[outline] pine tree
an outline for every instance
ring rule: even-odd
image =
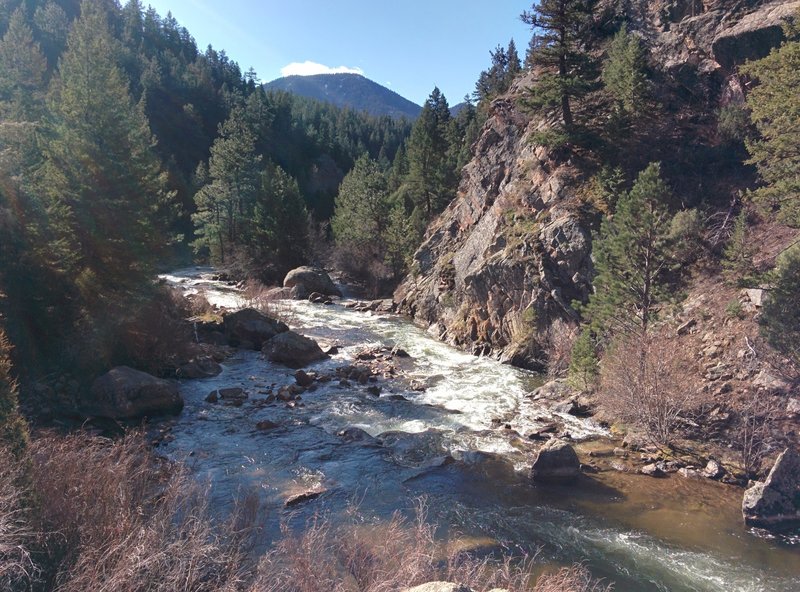
[[[32,32],[26,21],[22,8],[18,8],[11,16],[8,29],[0,42],[0,114],[5,119],[10,119],[18,122],[38,120],[42,114],[44,87],[44,79],[47,68],[47,62],[38,44],[34,41]]]
[[[354,252],[358,252],[370,257],[382,260],[385,249],[383,244],[384,234],[388,226],[391,207],[386,177],[377,162],[365,155],[358,160],[352,170],[344,177],[336,201],[336,208],[331,224],[336,244],[344,245]]]
[[[42,193],[50,197],[50,210],[56,236],[53,246],[85,294],[138,285],[151,273],[151,266],[169,241],[165,220],[171,212],[171,195],[166,188],[166,177],[153,150],[154,141],[145,116],[129,95],[127,82],[116,61],[118,47],[109,30],[104,4],[99,0],[83,0],[80,18],[74,22],[58,72],[51,85],[48,103],[51,119],[44,148],[46,160],[40,176]]]
[[[591,390],[597,381],[599,374],[599,364],[596,349],[592,335],[592,331],[586,326],[576,340],[572,347],[568,372],[569,381],[572,385],[581,390]]]
[[[635,119],[642,115],[647,108],[648,100],[646,66],[646,55],[644,47],[638,37],[627,31],[627,27],[624,23],[622,27],[614,37],[608,49],[608,56],[603,66],[602,75],[603,83],[615,101],[617,113],[627,118]]]
[[[800,376],[800,246],[794,245],[779,256],[775,270],[772,274],[773,285],[763,306],[760,320],[762,333],[770,345],[789,359],[796,376]]]
[[[506,52],[508,65],[506,69],[508,85],[509,86],[516,76],[521,72],[522,68],[520,58],[513,37],[509,42]]]
[[[756,166],[765,185],[752,193],[754,200],[768,209],[777,211],[781,219],[795,226],[800,226],[800,141],[800,31],[800,12],[795,17],[795,25],[788,24],[785,28],[787,39],[778,49],[774,49],[766,58],[740,66],[740,72],[757,80],[759,84],[748,94],[747,103],[751,111],[751,118],[759,134],[759,138],[745,142],[751,158],[748,163]]]
[[[261,158],[255,151],[256,139],[244,108],[237,106],[232,111],[228,119],[219,127],[219,135],[212,146],[208,169],[210,180],[195,195],[197,211],[193,216],[198,237],[194,244],[196,250],[208,249],[214,263],[225,263],[238,244],[243,244],[249,217],[260,182]]]
[[[747,211],[743,208],[735,220],[731,235],[724,249],[722,263],[725,277],[728,282],[734,284],[741,282],[746,282],[754,270],[753,263],[753,257],[755,253],[755,249],[748,235],[748,220]]]
[[[407,155],[409,166],[408,183],[414,197],[415,203],[428,221],[435,214],[441,211],[455,195],[455,175],[449,164],[447,156],[449,148],[447,133],[450,116],[447,100],[438,88],[434,88],[413,127],[407,146]]]
[[[530,67],[541,67],[543,71],[535,85],[529,89],[524,102],[529,107],[535,109],[559,107],[565,129],[570,130],[573,125],[572,99],[583,97],[591,88],[591,82],[594,78],[589,55],[585,48],[592,19],[594,0],[543,0],[522,14],[521,19],[535,30],[535,46],[529,52]]]
[[[652,162],[638,177],[632,189],[618,199],[614,216],[603,221],[599,237],[593,249],[596,272],[594,288],[587,310],[593,329],[599,336],[615,333],[646,335],[659,310],[669,299],[670,273],[673,261],[670,249],[671,218],[667,206],[670,192],[660,175],[660,165]]]

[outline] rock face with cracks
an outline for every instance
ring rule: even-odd
[[[778,457],[766,480],[755,484],[746,490],[742,505],[743,518],[746,524],[759,527],[778,530],[800,524],[800,454],[792,448],[787,448]]]
[[[535,143],[536,134],[551,127],[548,119],[527,115],[517,99],[536,81],[533,73],[516,80],[509,93],[492,102],[488,118],[473,148],[473,159],[463,168],[457,194],[443,213],[431,223],[413,261],[411,271],[394,293],[397,311],[409,315],[438,338],[478,355],[487,355],[526,368],[541,370],[546,362],[547,335],[556,319],[570,323],[577,318],[571,302],[587,300],[593,277],[590,228],[581,214],[581,200],[592,172],[589,162]],[[710,114],[723,105],[744,100],[743,86],[734,69],[745,60],[762,57],[781,40],[780,22],[800,6],[800,0],[767,2],[755,0],[710,0],[704,3],[660,0],[632,5],[603,0],[598,5],[598,18],[611,18],[627,6],[630,29],[644,40],[659,78],[666,81],[677,105],[687,96],[701,96]]]

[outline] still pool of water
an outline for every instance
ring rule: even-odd
[[[659,480],[611,471],[586,476],[571,486],[531,485],[526,476],[531,454],[513,434],[526,434],[556,418],[577,441],[588,443],[608,434],[590,420],[559,414],[524,396],[541,382],[538,376],[483,358],[475,358],[438,342],[412,324],[394,316],[357,313],[339,305],[322,306],[300,301],[281,304],[293,328],[307,335],[341,345],[338,355],[309,368],[322,374],[352,362],[360,349],[377,345],[399,345],[413,357],[407,369],[409,379],[427,380],[432,386],[423,392],[411,391],[399,381],[381,381],[382,392],[377,398],[358,385],[341,388],[335,381],[303,396],[303,407],[255,404],[273,387],[293,383],[293,370],[267,362],[258,352],[237,351],[217,377],[181,383],[187,406],[171,432],[175,439],[162,446],[167,455],[184,459],[211,484],[214,501],[224,506],[243,488],[257,488],[269,512],[268,527],[275,529],[289,511],[282,506],[289,495],[314,488],[325,488],[323,496],[291,509],[297,524],[321,511],[335,521],[346,516],[354,503],[374,521],[388,520],[394,511],[410,511],[419,497],[427,499],[429,518],[451,535],[514,552],[539,552],[540,561],[560,565],[583,560],[595,574],[615,582],[617,591],[800,591],[800,546],[758,536],[743,527],[739,510],[742,490],[718,484],[677,478]],[[167,275],[166,280],[188,291],[204,291],[211,302],[230,307],[243,305],[238,291],[209,280],[206,270],[191,269]],[[213,389],[239,386],[251,396],[242,407],[211,405],[204,398]],[[349,427],[358,427],[373,437],[351,442],[336,434]],[[264,419],[280,424],[275,430],[260,431],[254,426]]]

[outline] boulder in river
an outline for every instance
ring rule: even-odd
[[[182,410],[184,403],[176,382],[157,378],[153,376],[126,366],[119,366],[96,379],[91,386],[91,398],[83,407],[83,411],[88,415],[117,419],[126,419],[167,414],[177,414]]]
[[[313,362],[327,358],[327,356],[315,341],[292,331],[286,331],[275,336],[264,343],[262,350],[267,359],[294,368],[300,368]]]
[[[787,448],[778,457],[765,481],[756,483],[745,492],[742,504],[742,512],[744,520],[747,525],[779,530],[786,527],[793,527],[800,523],[800,454],[792,448]]]
[[[216,376],[222,372],[222,366],[210,357],[200,357],[180,366],[176,373],[178,378],[187,379],[191,379],[204,378]]]
[[[266,341],[281,333],[288,331],[288,326],[279,320],[273,319],[252,308],[246,308],[224,316],[224,325],[225,333],[230,345],[238,347],[245,347],[256,350],[260,349]]]
[[[554,439],[544,445],[538,452],[534,460],[531,470],[531,478],[535,481],[571,481],[580,475],[580,463],[574,448],[564,440]]]
[[[299,299],[304,299],[314,292],[327,296],[342,296],[341,292],[335,285],[325,270],[317,267],[304,266],[291,270],[286,276],[283,283],[284,288],[297,288],[295,297]]]

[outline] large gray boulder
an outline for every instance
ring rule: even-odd
[[[316,292],[328,296],[342,296],[341,292],[335,285],[325,270],[317,267],[303,266],[290,271],[286,276],[283,284],[284,288],[296,288],[295,297],[299,299],[305,299],[312,293]]]
[[[245,308],[225,316],[223,321],[224,331],[230,345],[240,347],[257,350],[261,349],[264,343],[278,334],[289,330],[288,326],[282,322],[271,318],[253,308]]]
[[[262,351],[268,360],[294,368],[301,368],[311,363],[328,357],[315,341],[292,331],[287,331],[277,335],[264,343]]]
[[[97,378],[90,388],[91,397],[81,408],[86,415],[118,419],[129,419],[167,414],[177,414],[182,410],[184,403],[175,382],[158,378],[126,366],[120,366]]]
[[[531,478],[535,481],[552,481],[563,482],[570,481],[578,477],[580,473],[580,463],[573,447],[563,440],[553,439],[543,446],[538,452],[531,469]]]
[[[744,520],[747,525],[773,529],[778,529],[795,526],[800,523],[800,455],[792,448],[787,448],[778,457],[766,480],[755,484],[745,492],[742,504],[742,512]]]

